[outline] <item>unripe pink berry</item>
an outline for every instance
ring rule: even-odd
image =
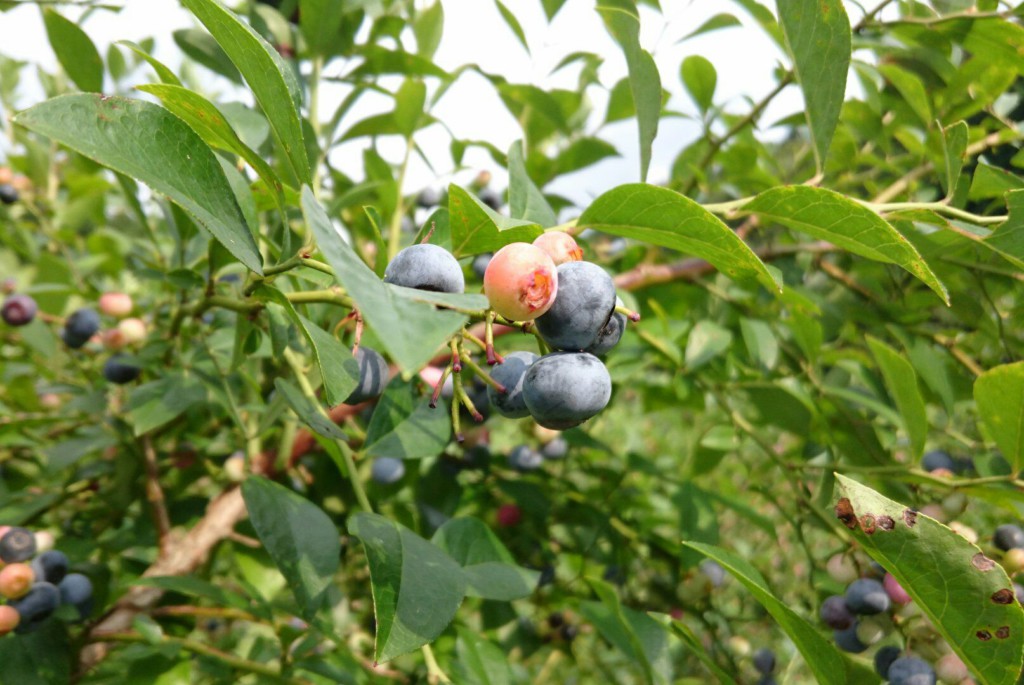
[[[583,257],[583,251],[570,234],[558,231],[545,232],[534,240],[533,244],[546,252],[552,259],[556,265],[571,261],[581,261]]]
[[[101,312],[106,315],[118,318],[124,317],[130,314],[133,308],[133,303],[131,297],[125,293],[113,292],[107,292],[100,296],[98,306]]]
[[[20,614],[13,607],[6,605],[0,605],[0,636],[5,635],[15,629],[20,624]]]
[[[944,509],[938,504],[932,503],[924,506],[920,509],[920,513],[941,522],[945,522],[948,518]]]
[[[832,556],[827,563],[827,571],[832,579],[841,584],[849,584],[859,577],[856,567],[851,557],[839,553]]]
[[[237,452],[228,457],[224,464],[224,472],[228,479],[233,482],[242,482],[245,478],[245,470],[246,466],[244,453]]]
[[[44,408],[49,409],[55,409],[60,407],[62,403],[60,396],[54,393],[44,393],[39,396],[40,405]]]
[[[122,334],[125,344],[132,344],[140,342],[146,338],[147,332],[146,324],[140,318],[129,318],[121,321],[118,325],[117,329]]]
[[[936,675],[942,683],[953,685],[960,683],[965,679],[969,678],[970,674],[965,664],[957,654],[953,653],[949,653],[939,658],[935,665]]]
[[[948,527],[972,544],[976,544],[979,539],[977,532],[972,528],[958,521],[953,521],[948,524]]]
[[[521,521],[522,515],[521,509],[517,505],[511,504],[505,504],[500,506],[497,512],[497,522],[499,526],[506,527],[511,527],[516,525]]]
[[[913,600],[906,592],[895,578],[887,572],[883,580],[883,585],[887,593],[892,601],[897,604],[904,605],[909,603]]]
[[[118,350],[124,347],[126,343],[124,333],[118,328],[102,330],[100,336],[102,345],[107,349],[114,351]]]
[[[557,290],[557,273],[554,261],[543,249],[527,243],[510,243],[496,252],[487,267],[484,277],[484,290],[492,309],[507,319],[517,321],[533,320],[546,312],[554,302]]]
[[[9,599],[17,599],[28,593],[34,582],[35,578],[34,573],[29,565],[24,563],[14,563],[6,566],[0,571],[0,594]]]

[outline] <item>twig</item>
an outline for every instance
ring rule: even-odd
[[[159,479],[159,466],[157,457],[150,434],[142,436],[142,444],[145,466],[146,495],[152,509],[152,513],[158,537],[159,554],[163,558],[168,552],[171,526],[166,504],[166,500]]]

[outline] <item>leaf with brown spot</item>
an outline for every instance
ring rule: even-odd
[[[934,519],[915,512],[846,477],[836,474],[839,498],[837,512],[841,509],[856,522],[860,516],[861,526],[853,528],[853,535],[871,557],[892,574],[977,678],[977,682],[987,685],[1016,685],[1024,652],[1024,610],[1012,598],[1011,582],[1001,567],[985,556],[980,549]],[[883,515],[906,522],[883,534],[868,535],[864,527],[865,518],[877,523]],[[1003,601],[1008,595],[1012,599],[1008,604]]]

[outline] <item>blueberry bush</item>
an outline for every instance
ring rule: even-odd
[[[777,683],[1018,684],[1024,651],[1024,479],[1024,5],[1004,0],[732,1],[679,39],[712,35],[741,51],[751,31],[765,34],[781,55],[772,81],[745,100],[720,97],[715,64],[693,53],[669,71],[641,37],[641,23],[659,22],[658,0],[597,0],[593,10],[627,66],[625,79],[608,83],[601,53],[574,52],[556,67],[578,75],[575,89],[539,88],[469,64],[447,71],[433,59],[447,27],[441,0],[181,1],[196,24],[173,35],[184,62],[175,70],[155,59],[153,40],[114,43],[102,56],[89,35],[91,15],[118,10],[118,3],[38,3],[58,69],[53,72],[0,55],[0,279],[0,682],[21,685],[69,683]],[[456,137],[436,113],[453,85],[467,77],[498,98],[522,130],[511,148]],[[633,182],[608,188],[582,205],[553,189],[574,174],[627,164],[605,132],[629,125]],[[363,143],[360,174],[340,171],[331,153],[351,140]],[[764,115],[779,93],[800,93],[803,108],[774,122]],[[495,1],[506,30],[530,50],[515,4]],[[437,183],[411,188],[410,159],[437,170]],[[653,149],[676,154],[666,178],[649,178]],[[664,133],[681,118],[700,128],[690,140]],[[387,101],[383,112],[354,118],[365,98]],[[427,153],[422,140],[448,136],[448,154]],[[540,0],[550,22],[566,0]],[[328,91],[344,94],[333,113],[321,106]]]

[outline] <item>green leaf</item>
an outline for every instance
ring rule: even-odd
[[[687,370],[692,371],[703,366],[729,348],[732,341],[732,332],[710,320],[702,320],[695,325],[688,338],[684,358]]]
[[[242,158],[249,164],[274,192],[280,206],[284,207],[283,188],[282,183],[266,161],[241,140],[225,117],[215,105],[197,93],[180,86],[163,84],[137,85],[138,90],[149,93],[159,98],[167,109],[182,119],[211,146],[234,153]]]
[[[943,147],[946,171],[947,197],[952,197],[966,158],[966,150],[969,132],[968,126],[965,121],[961,121],[943,129]]]
[[[62,68],[80,90],[88,92],[101,92],[103,88],[104,67],[100,54],[90,38],[77,24],[50,8],[46,8],[42,10],[44,24],[48,39]]]
[[[1004,196],[1007,192],[1024,189],[1024,179],[1008,171],[979,162],[975,170],[968,196],[971,200],[996,198]]]
[[[378,76],[388,74],[399,74],[409,76],[433,76],[446,80],[450,79],[451,75],[446,72],[429,59],[399,50],[391,50],[378,46],[367,46],[361,50],[360,54],[363,58],[364,62],[349,75],[353,78],[360,78],[368,76]]]
[[[682,545],[693,549],[718,562],[748,589],[789,636],[820,683],[841,685],[847,682],[847,667],[836,647],[805,620],[795,613],[790,606],[775,596],[768,587],[762,575],[744,559],[733,553],[708,544],[684,541]]]
[[[440,549],[402,526],[376,514],[360,513],[350,519],[348,531],[362,541],[368,558],[377,630],[375,642],[375,661],[382,663],[412,651],[436,639],[452,620],[465,595],[466,581],[460,566]]]
[[[705,112],[712,106],[717,80],[717,75],[714,65],[707,59],[699,55],[692,55],[683,60],[681,67],[681,78],[688,92],[701,112]]]
[[[460,677],[457,682],[469,685],[508,685],[513,682],[506,656],[502,649],[488,641],[477,632],[458,626],[457,632],[455,668]]]
[[[289,406],[304,423],[316,433],[326,438],[338,440],[347,440],[347,437],[336,424],[323,415],[295,386],[282,378],[275,378],[274,383],[275,387]]]
[[[911,363],[896,351],[881,341],[867,335],[867,343],[882,373],[886,386],[898,409],[911,443],[912,453],[915,459],[919,459],[923,453],[928,430],[928,422],[923,398],[918,385],[917,376]]]
[[[679,40],[677,44],[702,34],[730,27],[742,25],[740,21],[730,14],[724,13],[720,13],[709,18],[696,29],[692,31]]]
[[[512,31],[519,42],[529,54],[530,50],[525,33],[520,23],[513,12],[511,12],[501,0],[494,0],[499,12],[506,24]]]
[[[626,184],[610,190],[594,200],[578,219],[579,225],[677,250],[703,258],[728,276],[738,279],[755,278],[771,291],[781,291],[781,284],[747,245],[725,224],[694,201],[669,189],[643,184]]]
[[[622,48],[626,59],[632,96],[637,115],[640,147],[640,181],[646,181],[651,159],[652,146],[657,133],[662,101],[661,79],[653,57],[641,48],[639,40],[640,20],[636,5],[630,0],[599,0],[597,10],[601,15],[607,29]]]
[[[989,438],[996,443],[1015,472],[1024,468],[1024,361],[996,367],[988,370],[978,377],[974,385],[974,395],[977,406],[979,418]]]
[[[1009,212],[1008,219],[997,227],[983,242],[1003,254],[1009,255],[1020,264],[1024,259],[1024,189],[1006,193],[1006,199]]]
[[[367,324],[373,329],[385,350],[403,370],[410,373],[419,370],[433,357],[437,349],[468,320],[467,316],[446,310],[435,310],[432,305],[396,296],[340,237],[308,186],[302,188],[302,209],[307,224],[313,232],[318,246],[333,269],[336,279],[353,299]]]
[[[426,86],[422,80],[412,79],[406,79],[395,95],[395,104],[393,116],[398,132],[407,137],[411,136],[419,127],[421,118],[424,113],[424,106],[426,99]]]
[[[446,552],[463,567],[468,582],[467,595],[501,601],[509,601],[529,596],[537,586],[539,573],[516,566],[512,555],[492,531],[479,519],[464,517],[449,520],[438,529],[430,541]]]
[[[726,671],[719,666],[705,648],[700,639],[691,628],[681,621],[673,620],[671,624],[672,630],[686,646],[723,685],[738,685],[733,677]]]
[[[276,139],[282,148],[292,171],[300,183],[311,183],[311,172],[304,139],[300,114],[301,92],[293,71],[273,47],[249,26],[216,0],[182,0],[182,4],[204,24],[245,79],[256,100],[266,115]]]
[[[417,54],[421,57],[429,59],[435,54],[443,35],[444,21],[444,12],[441,0],[435,0],[432,4],[418,13],[413,23],[412,28],[416,39],[417,49]]]
[[[813,137],[818,169],[822,169],[840,116],[851,57],[852,43],[850,22],[841,0],[777,0],[779,19],[794,60],[794,68],[804,96],[807,120]]]
[[[209,33],[197,28],[175,30],[172,35],[175,42],[186,55],[200,64],[238,84],[242,84],[242,77],[231,60],[214,38]]]
[[[124,46],[146,61],[153,68],[161,82],[170,85],[182,86],[181,82],[173,72],[161,62],[153,57],[140,46],[130,41],[122,40],[115,43],[115,44]]]
[[[749,355],[754,363],[767,370],[774,369],[777,363],[779,354],[779,343],[770,325],[764,321],[744,317],[740,321],[741,333]]]
[[[206,400],[207,394],[203,384],[198,380],[192,377],[176,373],[132,389],[127,400],[127,416],[136,436],[140,436],[173,420],[189,409]]]
[[[242,484],[242,492],[251,522],[260,540],[286,579],[306,619],[311,619],[323,603],[327,590],[340,563],[340,539],[337,530],[329,517],[317,506],[287,488],[263,477],[250,477]]]
[[[932,123],[933,116],[928,94],[922,81],[912,73],[893,64],[883,64],[878,67],[879,72],[894,86],[907,104],[926,128]]]
[[[743,211],[751,212],[799,231],[830,242],[854,253],[877,261],[899,265],[930,287],[948,306],[949,298],[947,290],[911,243],[886,221],[870,209],[834,191],[806,186],[785,186],[765,191],[743,206]]]
[[[527,171],[523,150],[522,141],[515,141],[510,148],[508,155],[509,187],[509,207],[512,218],[535,223],[545,228],[553,226],[557,224],[556,214],[539,188],[533,183]]]
[[[1020,673],[1024,648],[1024,612],[1016,601],[1010,580],[1000,565],[986,557],[979,548],[942,524],[883,496],[869,488],[836,473],[839,497],[835,515],[849,528],[864,550],[891,573],[968,667],[986,685],[1014,685]]]
[[[388,386],[374,410],[364,442],[364,451],[369,456],[384,456],[405,459],[417,459],[435,457],[443,451],[451,436],[451,424],[449,413],[445,409],[429,408],[430,397],[417,397],[414,384],[395,377]]]
[[[449,216],[452,238],[453,253],[458,257],[496,251],[505,245],[514,242],[531,242],[544,231],[542,227],[533,222],[504,217],[483,204],[475,195],[452,183],[449,187]]]
[[[215,155],[194,131],[179,118],[155,104],[121,97],[81,94],[61,96],[41,103],[16,115],[13,121],[35,132],[47,136],[113,170],[135,178],[169,197],[187,211],[237,258],[252,271],[262,275],[262,259],[233,192]]]
[[[309,50],[313,55],[327,56],[334,52],[346,7],[346,3],[335,0],[299,0],[299,24]]]

